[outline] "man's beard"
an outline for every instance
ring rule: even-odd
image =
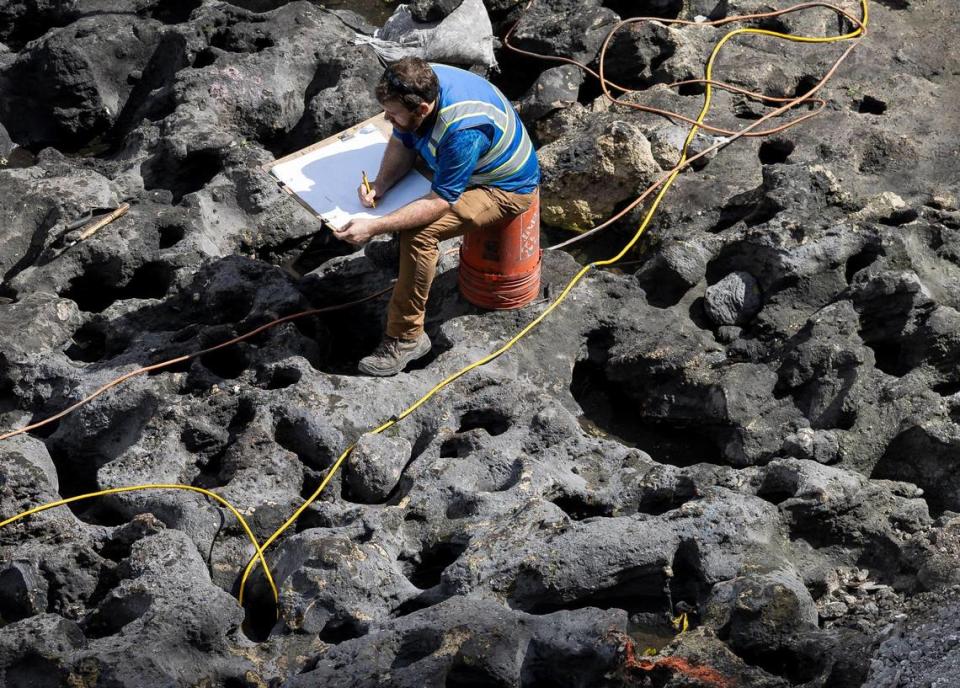
[[[416,132],[422,124],[426,118],[415,115],[413,115],[408,126],[403,126],[397,125],[397,128],[401,130],[402,132],[412,134]]]

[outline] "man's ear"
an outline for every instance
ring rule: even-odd
[[[431,104],[425,102],[421,102],[417,108],[417,113],[420,117],[424,117],[430,112]]]

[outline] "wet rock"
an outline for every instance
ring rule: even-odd
[[[716,325],[743,325],[762,308],[762,297],[756,280],[747,272],[736,272],[728,275],[718,282],[707,288],[705,298],[705,307],[707,314]]]

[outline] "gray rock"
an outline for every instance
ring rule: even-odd
[[[550,0],[532,6],[522,17],[515,29],[511,40],[518,48],[548,55],[561,56],[589,63],[595,58],[606,35],[618,19],[616,14],[596,0],[585,2],[574,2],[570,0]]]
[[[816,431],[808,428],[804,428],[786,437],[783,447],[784,451],[797,458],[811,460],[826,464],[832,463],[839,455],[839,441],[835,432],[827,430]]]
[[[11,561],[0,570],[0,619],[4,623],[9,623],[46,612],[49,602],[48,596],[49,586],[36,563],[31,561]]]
[[[564,65],[546,70],[538,78],[517,105],[518,111],[525,122],[531,122],[542,118],[559,109],[567,107],[577,102],[579,91],[584,79],[582,71],[570,65]]]
[[[158,43],[162,24],[156,21],[106,15],[81,19],[67,27],[53,31],[18,54],[17,59],[3,75],[9,86],[8,94],[0,104],[0,117],[10,129],[11,136],[21,144],[30,147],[50,145],[76,147],[107,131],[117,120],[132,90],[126,76],[132,71],[144,69]]]
[[[542,168],[541,217],[549,225],[576,230],[589,229],[611,213],[618,203],[633,197],[637,191],[653,181],[661,170],[653,158],[649,143],[639,128],[629,121],[609,116],[590,121],[584,129],[572,132],[540,149],[538,154]]]
[[[459,7],[463,0],[413,0],[409,5],[410,12],[415,20],[422,22],[428,22],[441,20]]]
[[[348,458],[345,468],[345,480],[354,496],[361,502],[372,503],[381,502],[387,498],[399,481],[404,467],[410,458],[412,449],[409,441],[402,437],[393,437],[382,434],[365,434],[357,443],[355,448]]]
[[[6,129],[0,121],[0,158],[7,159],[15,147],[15,145]],[[6,166],[6,162],[1,166]]]
[[[714,323],[719,326],[728,325],[743,325],[759,312],[763,304],[762,296],[756,280],[747,272],[738,271],[728,275],[718,282],[707,288],[705,298],[705,307],[707,314]]]
[[[86,643],[83,632],[76,623],[54,614],[43,613],[0,628],[0,678],[6,686],[55,685],[64,683],[69,675],[73,653],[83,649]]]

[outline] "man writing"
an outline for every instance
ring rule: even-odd
[[[395,375],[430,351],[431,343],[424,330],[425,308],[438,259],[440,242],[504,218],[520,214],[530,206],[540,178],[539,164],[530,139],[511,103],[484,78],[453,67],[430,64],[418,58],[406,58],[387,67],[376,88],[376,96],[394,130],[383,157],[377,176],[368,189],[362,184],[358,191],[363,206],[370,207],[411,169],[419,154],[434,173],[431,192],[382,218],[352,220],[336,236],[357,246],[382,233],[399,232],[399,274],[389,306],[385,336],[375,352],[359,361],[359,372],[379,376]]]

